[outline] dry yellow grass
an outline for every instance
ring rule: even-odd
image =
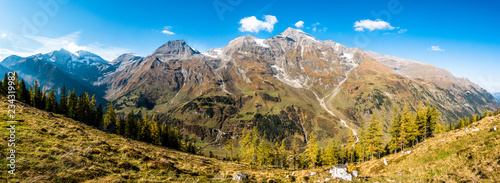
[[[484,119],[468,126],[469,131],[467,134],[464,129],[453,131],[430,138],[426,141],[417,145],[413,148],[406,149],[405,151],[411,150],[410,155],[403,155],[399,153],[387,156],[388,166],[384,166],[383,159],[374,160],[363,163],[359,166],[361,176],[372,177],[371,181],[419,182],[497,182],[500,178],[500,131],[489,131],[493,126],[500,127],[500,116],[497,116]],[[472,133],[471,129],[480,129]]]

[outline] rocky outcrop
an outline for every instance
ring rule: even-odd
[[[336,165],[330,169],[329,173],[331,173],[333,179],[340,179],[346,181],[352,182],[352,175],[348,173],[348,169],[346,165],[342,164],[337,164],[339,165]]]
[[[232,180],[235,181],[240,182],[244,182],[248,181],[249,177],[249,175],[245,173],[241,172],[238,172],[233,178]]]

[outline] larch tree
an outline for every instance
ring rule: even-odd
[[[107,106],[107,111],[105,115],[104,116],[103,126],[105,131],[112,132],[113,132],[114,129],[117,122],[116,116],[114,108],[114,106],[110,101]],[[74,95],[74,92],[71,94]]]

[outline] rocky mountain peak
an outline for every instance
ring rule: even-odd
[[[184,55],[188,56],[196,54],[200,54],[200,52],[191,48],[191,47],[187,45],[187,43],[183,40],[176,40],[172,41],[169,41],[154,51],[152,55]]]
[[[314,40],[316,39],[311,36],[311,35],[302,31],[303,30],[296,29],[289,27],[283,32],[279,34],[278,35],[278,36],[291,38],[292,39],[296,40],[296,41],[301,39],[304,38],[310,38]]]

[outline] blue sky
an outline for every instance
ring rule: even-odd
[[[94,52],[110,60],[123,53],[130,52],[145,56],[169,40],[183,39],[191,46],[201,51],[225,46],[234,38],[251,34],[261,38],[271,37],[294,25],[299,21],[304,21],[302,30],[321,40],[332,40],[350,47],[358,47],[380,53],[429,63],[451,71],[454,75],[468,78],[491,92],[500,92],[500,53],[499,18],[500,0],[480,1],[392,0],[377,1],[373,0],[301,1],[210,0],[206,1],[113,1],[39,0],[16,1],[12,0],[0,0],[0,59],[14,53],[23,56],[38,52],[46,53],[63,47],[72,51],[83,49]],[[265,15],[275,16],[276,21],[271,24],[247,25],[256,29],[242,29],[242,19],[254,16],[254,23],[265,23]]]

